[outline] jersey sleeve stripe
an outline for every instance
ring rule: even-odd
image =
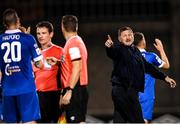
[[[158,66],[158,68],[162,68],[164,66],[165,62],[163,60],[161,64],[161,65]]]
[[[42,55],[39,56],[33,59],[35,63],[37,61],[38,61],[42,59]]]

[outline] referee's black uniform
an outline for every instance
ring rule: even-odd
[[[138,98],[138,93],[139,91],[143,92],[144,91],[144,87],[145,75],[144,77],[145,72],[152,75],[154,77],[159,79],[164,80],[166,76],[161,72],[160,72],[152,65],[145,60],[138,49],[133,46],[126,46],[122,44],[119,42],[114,42],[113,46],[109,48],[106,47],[107,56],[111,58],[113,61],[113,69],[111,77],[112,87],[112,99],[114,103],[114,115],[113,122],[144,122],[141,109]]]

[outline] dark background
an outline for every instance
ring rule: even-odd
[[[180,78],[179,71],[180,73],[180,64],[179,66],[180,56],[179,44],[180,36],[180,0],[0,0],[0,32],[1,34],[4,30],[2,23],[2,14],[5,9],[10,8],[14,8],[18,12],[22,25],[26,27],[31,26],[33,35],[35,35],[35,26],[39,21],[46,20],[50,21],[54,25],[55,31],[55,35],[53,39],[53,43],[63,46],[65,42],[60,29],[60,22],[63,15],[68,14],[75,14],[79,19],[79,34],[83,39],[87,47],[89,56],[88,60],[89,90],[89,95],[88,114],[96,117],[107,118],[112,115],[113,109],[111,98],[111,91],[110,76],[112,69],[112,61],[106,56],[104,46],[108,34],[110,34],[113,40],[117,40],[117,29],[123,26],[130,26],[135,31],[144,32],[148,45],[147,49],[158,53],[153,46],[153,42],[155,38],[161,39],[170,62],[170,70],[160,70],[169,75],[177,81],[177,86],[175,89],[171,89],[162,81],[156,80],[156,101],[154,113],[155,117],[158,115],[169,113],[179,116],[180,114],[180,88],[179,84]]]

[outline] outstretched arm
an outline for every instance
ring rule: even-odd
[[[175,88],[176,84],[175,80],[174,80],[171,78],[167,76],[163,73],[158,70],[151,64],[147,62],[144,58],[143,56],[142,58],[144,62],[145,70],[145,72],[149,74],[155,78],[163,80],[170,85],[171,88]]]
[[[105,43],[106,51],[108,57],[112,59],[119,59],[120,58],[122,53],[123,53],[123,50],[122,45],[118,44],[117,42],[113,42],[109,34],[108,37],[108,38]]]
[[[169,69],[170,66],[169,61],[164,50],[163,45],[161,41],[162,40],[160,40],[156,38],[155,41],[154,45],[157,50],[159,51],[161,58],[165,63],[164,62],[163,68],[168,69]]]
[[[52,57],[46,57],[46,60],[48,64],[53,66],[54,65],[59,65],[60,64],[60,60],[56,59],[58,58]]]

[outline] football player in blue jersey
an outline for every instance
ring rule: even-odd
[[[134,44],[140,51],[146,60],[147,61],[155,66],[160,68],[169,69],[169,62],[163,47],[162,43],[159,39],[155,39],[155,43],[154,44],[155,48],[159,51],[160,55],[160,57],[156,54],[153,52],[148,52],[145,50],[146,46],[146,41],[144,36],[143,33],[139,32],[135,32],[134,35]],[[142,108],[143,116],[144,119],[146,123],[147,123],[152,120],[153,106],[154,108],[155,92],[154,94],[155,88],[154,90],[155,84],[155,78],[154,78],[148,74],[145,74],[145,82],[144,93],[139,92],[139,100]]]
[[[5,33],[1,34],[0,37],[0,69],[2,73],[2,81],[1,79],[3,92],[2,91],[3,101],[3,121],[6,123],[16,123],[20,122],[25,123],[36,123],[36,120],[40,118],[40,114],[38,97],[37,97],[35,85],[32,68],[32,60],[33,60],[36,67],[43,68],[42,59],[42,57],[39,49],[35,39],[32,35],[21,32],[22,31],[18,29],[20,26],[20,20],[15,10],[11,9],[8,9],[4,11],[3,16],[3,23],[6,28],[6,29]]]

